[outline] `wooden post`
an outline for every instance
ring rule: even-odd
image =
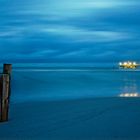
[[[0,121],[2,121],[2,95],[3,83],[3,77],[2,76],[4,75],[1,75],[0,78]]]
[[[0,98],[1,96],[1,101],[0,105],[1,103],[0,108],[1,108],[0,111],[1,111],[0,120],[1,122],[8,121],[9,104],[9,101],[11,89],[10,85],[11,77],[11,73],[12,65],[10,64],[4,64],[3,70],[2,81],[2,88]]]
[[[12,67],[12,65],[10,64],[4,64],[3,68],[3,72],[4,74],[8,74],[11,75]]]

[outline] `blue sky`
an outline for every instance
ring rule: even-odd
[[[135,60],[140,61],[140,0],[29,0],[0,0],[0,62],[35,62],[39,63],[46,62],[79,62],[83,63],[88,62],[116,62],[122,60]]]

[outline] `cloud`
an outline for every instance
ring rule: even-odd
[[[56,56],[56,58],[67,58],[78,57],[82,57],[87,55],[87,53],[91,50],[88,48],[84,48],[82,49],[75,50],[71,51],[73,50],[70,51],[61,53]]]
[[[91,29],[74,26],[60,25],[52,25],[48,24],[48,25],[43,24],[41,25],[37,24],[33,25],[23,25],[22,27],[20,26],[12,26],[2,31],[0,31],[0,38],[2,39],[6,38],[5,39],[20,41],[22,40],[23,41],[29,39],[38,40],[36,39],[41,39],[46,40],[49,36],[53,36],[62,40],[62,42],[103,42],[111,42],[129,39],[131,39],[135,37],[135,35],[131,33],[133,32],[125,31],[109,30],[101,30],[94,28],[96,29]]]
[[[19,31],[17,30],[10,31],[6,30],[8,31],[0,31],[0,38],[6,38],[10,37],[17,36],[19,35]]]
[[[51,26],[47,28],[42,28],[41,31],[43,32],[47,32],[45,33],[61,36],[63,36],[64,38],[68,38],[72,40],[70,41],[81,42],[108,42],[122,40],[128,39],[132,38],[132,35],[127,32],[116,31],[110,30],[112,31],[106,30],[91,30],[79,28],[71,26]]]
[[[52,4],[52,9],[54,8],[58,9],[56,8],[61,9],[59,8],[63,9],[67,9],[65,8],[72,9],[82,9],[80,10],[92,8],[93,9],[103,9],[114,8],[118,7],[116,8],[121,8],[127,6],[135,6],[139,4],[140,4],[140,3],[133,1],[127,1],[123,0],[125,1],[117,0],[105,0],[107,1],[101,0],[96,1],[90,0],[73,0],[69,1],[65,0],[61,0],[58,2],[56,2]]]
[[[8,13],[19,14],[24,15],[22,14],[29,15],[44,15],[48,18],[54,19],[51,17],[56,17],[57,19],[73,17],[78,17],[85,16],[92,13],[93,14],[95,15],[101,12],[104,14],[103,11],[108,10],[120,9],[124,9],[125,7],[125,11],[127,8],[138,7],[140,4],[140,2],[136,1],[137,0],[131,1],[123,0],[29,0],[20,0],[22,1],[17,0],[13,0],[13,2],[12,3],[8,2],[5,1],[4,3],[0,5],[1,13]]]
[[[58,20],[60,17],[60,21],[62,18],[66,18],[66,19],[74,17],[85,17],[90,14],[95,15],[95,16],[99,14],[100,13],[104,14],[104,12],[102,11],[109,10],[113,10],[111,11],[122,9],[126,8],[124,9],[127,10],[133,8],[131,7],[136,7],[140,6],[140,2],[133,1],[119,0],[93,0],[69,0],[52,0],[49,4],[46,2],[43,3],[35,6],[37,7],[33,9],[29,8],[29,10],[26,10],[26,12],[34,14],[38,14],[47,15],[45,16],[52,15],[49,17],[56,17]]]
[[[24,53],[18,52],[12,52],[7,55],[1,55],[1,59],[11,59],[16,58],[17,60],[20,59],[35,59],[50,57],[56,55],[54,54],[58,52],[55,50],[44,49],[44,50],[37,51],[27,52],[29,53],[25,52],[27,53],[22,52]]]
[[[86,59],[91,61],[95,59],[102,60],[104,61],[113,58],[115,59],[120,57],[125,58],[131,57],[132,58],[139,58],[139,53],[135,53],[140,51],[139,46],[140,42],[138,41],[140,36],[140,20],[139,16],[140,10],[140,2],[137,0],[130,1],[124,0],[68,0],[29,0],[31,1],[23,0],[13,0],[12,3],[9,1],[4,1],[0,6],[0,51],[1,59],[17,60],[18,59],[22,60],[23,59],[35,61],[34,59],[41,60],[43,59],[47,61],[54,59],[56,62],[59,58],[63,61],[71,60],[76,61],[77,59],[82,62]]]

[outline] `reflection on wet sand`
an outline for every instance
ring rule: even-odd
[[[122,87],[121,92],[119,95],[119,97],[140,97],[139,91],[138,88],[138,83],[136,77],[132,74],[128,75],[124,75],[123,79],[123,83]]]
[[[120,97],[140,97],[140,95],[137,93],[123,93],[118,96]]]

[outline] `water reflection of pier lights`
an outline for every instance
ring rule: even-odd
[[[123,81],[124,84],[121,90],[121,94],[119,94],[119,97],[140,97],[140,95],[138,91],[138,83],[135,78],[136,77],[130,76],[126,77],[128,76],[124,77],[123,79],[124,83]]]
[[[123,93],[118,96],[120,97],[140,97],[140,95],[137,93]]]

